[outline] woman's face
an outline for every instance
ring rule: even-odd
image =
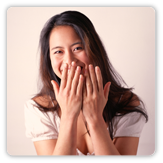
[[[73,28],[69,26],[57,26],[59,27],[55,27],[51,32],[49,42],[50,55],[51,63],[54,72],[60,79],[61,77],[63,68],[65,63],[67,63],[69,68],[72,62],[72,61],[76,62],[76,65],[81,67],[82,69],[82,74],[85,66],[86,67],[91,63],[82,44],[82,42],[79,36],[78,36]]]

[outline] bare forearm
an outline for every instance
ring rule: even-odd
[[[53,155],[76,155],[76,149],[77,133],[77,118],[73,119],[68,119],[65,117],[61,117],[60,129],[58,138]]]
[[[94,148],[95,155],[120,155],[120,154],[113,143],[111,139],[105,123],[103,119],[104,118],[100,118],[100,119],[97,120],[99,121],[95,121],[89,125],[91,137]]]

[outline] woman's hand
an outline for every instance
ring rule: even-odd
[[[93,66],[94,65],[89,65],[88,71],[86,68],[85,71],[85,86],[83,94],[83,114],[88,124],[91,124],[98,121],[99,117],[101,120],[103,111],[108,99],[109,89],[110,91],[110,86],[111,82],[106,83],[104,89],[103,86],[103,81],[100,69],[99,67],[95,67],[95,70]]]
[[[50,82],[52,82],[53,87],[57,101],[58,102],[61,109],[62,115],[67,117],[67,116],[71,118],[77,118],[80,112],[82,105],[82,97],[83,81],[83,77],[84,76],[80,75],[81,69],[79,66],[77,68],[75,62],[72,62],[72,63],[69,74],[68,73],[68,65],[66,64],[65,63],[64,68],[62,74],[60,88],[59,85],[54,80]]]

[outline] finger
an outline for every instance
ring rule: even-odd
[[[86,97],[87,95],[86,84],[84,76],[82,77],[84,78],[83,85],[83,97]]]
[[[70,71],[68,77],[67,81],[67,85],[66,86],[69,91],[71,88],[72,83],[74,76],[76,67],[76,63],[74,62],[72,62]]]
[[[110,89],[111,82],[109,82],[105,84],[104,89],[104,95],[107,100],[108,98],[108,97]]]
[[[81,70],[82,69],[78,66],[76,69],[74,77],[72,83],[72,88],[71,89],[72,93],[76,94],[77,90],[77,87],[79,82],[79,78]]]
[[[101,71],[99,67],[97,66],[96,65],[95,69],[97,80],[97,84],[99,92],[103,91],[103,81]]]
[[[82,68],[82,70],[84,75],[83,76],[84,80],[83,83],[84,81],[83,86],[83,97],[86,97],[87,96],[86,83],[86,78],[84,77],[86,72],[85,73],[86,70],[85,69],[87,69],[87,64],[83,70]]]
[[[64,64],[63,69],[61,79],[60,89],[62,90],[66,87],[67,79],[68,66],[65,62],[65,66]]]
[[[51,80],[51,84],[52,83],[55,95],[57,98],[59,91],[59,86],[57,82],[53,80]]]
[[[87,69],[85,69],[85,75],[86,85],[87,95],[93,94],[92,93],[92,89],[93,91],[92,84],[90,78],[89,73]]]
[[[77,86],[77,95],[82,96],[83,89],[84,83],[84,79],[83,75],[80,75],[79,78],[79,84]]]
[[[93,65],[89,65],[89,71],[90,77],[92,84],[93,88],[93,92],[97,92],[97,81],[95,71]]]

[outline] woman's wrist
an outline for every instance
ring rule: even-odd
[[[73,114],[63,113],[61,115],[61,121],[72,122],[77,122],[78,116],[77,114]]]
[[[73,155],[71,154],[75,155],[76,153],[77,136],[77,117],[72,117],[68,115],[67,115],[64,113],[62,113],[61,116],[61,120],[60,125],[59,134],[56,147],[55,151],[58,156],[59,154],[66,155]],[[57,152],[62,152],[60,153]]]
[[[90,129],[92,128],[92,129],[105,124],[105,122],[102,115],[97,115],[99,116],[94,116],[86,120]]]

